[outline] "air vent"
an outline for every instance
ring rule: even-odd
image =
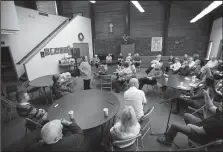
[[[39,15],[46,16],[48,16],[48,14],[43,12],[39,12]]]

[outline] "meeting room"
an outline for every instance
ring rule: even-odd
[[[36,1],[21,0],[17,1],[1,1],[1,151],[95,151],[99,152],[110,151],[223,151],[223,78],[222,1],[121,1]]]

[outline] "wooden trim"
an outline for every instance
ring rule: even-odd
[[[89,3],[89,11],[90,9],[89,14],[90,12],[89,17],[91,18],[91,22],[92,36],[93,41],[96,37],[95,26],[95,9],[94,5],[96,4],[93,3]]]
[[[167,55],[168,49],[167,51],[168,47],[168,39],[169,25],[170,15],[171,7],[171,3],[173,2],[169,1],[165,1],[164,10],[164,17],[163,32],[163,51],[162,51],[164,56]]]
[[[130,1],[127,1],[126,3],[125,16],[125,34],[129,36],[130,36]]]

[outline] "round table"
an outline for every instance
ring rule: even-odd
[[[52,76],[54,75],[45,75],[47,76],[43,76],[35,79],[29,82],[29,85],[35,87],[46,87],[54,85],[53,84]]]
[[[45,88],[48,87],[51,89],[51,87],[53,84],[52,76],[54,75],[45,75],[47,76],[43,76],[35,79],[29,82],[29,84],[30,86],[40,88],[41,93],[44,95],[45,99],[47,102],[48,105],[48,102]],[[52,94],[50,94],[51,99],[51,103],[52,101],[53,103]]]
[[[114,117],[118,112],[120,107],[120,103],[118,98],[114,95],[111,93],[92,89],[90,90],[85,90],[77,92],[71,93],[59,99],[51,105],[51,106],[48,111],[48,115],[47,116],[49,120],[59,119],[63,118],[67,120],[69,120],[70,119],[68,113],[68,111],[73,110],[74,112],[74,117],[77,123],[83,130],[93,128],[102,125]],[[103,109],[108,107],[108,117],[105,117]]]
[[[165,86],[170,87],[176,89],[188,91],[191,90],[191,86],[188,84],[192,83],[191,77],[186,77],[190,79],[191,80],[184,79],[186,78],[185,76],[181,76],[176,74],[177,75],[171,75],[167,76],[163,75],[160,79],[157,79],[157,82]],[[179,86],[182,81],[183,83],[183,87],[179,87]],[[168,78],[168,81],[165,80],[165,78]]]

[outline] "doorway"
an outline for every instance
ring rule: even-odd
[[[10,48],[9,46],[1,46],[1,81],[4,82],[16,81],[18,80],[17,75],[13,61]]]

